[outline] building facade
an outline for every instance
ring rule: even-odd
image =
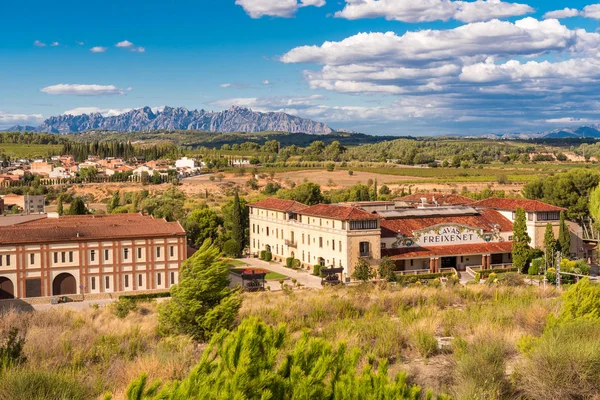
[[[274,259],[281,261],[289,257],[300,260],[303,267],[311,269],[313,265],[342,268],[347,277],[351,276],[355,266],[359,259],[365,260],[374,266],[380,258],[381,241],[379,217],[353,206],[324,204],[309,206],[290,200],[266,199],[249,205],[250,231],[250,253],[256,256],[263,250],[270,251]]]
[[[109,215],[67,216],[56,218],[51,217],[11,226],[0,226],[0,299],[24,298],[78,294],[129,292],[144,290],[166,289],[178,282],[180,266],[186,258],[186,235],[180,224],[137,214],[117,214]]]

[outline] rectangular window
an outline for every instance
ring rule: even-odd
[[[253,224],[252,227],[252,232],[253,234],[256,233],[255,230],[255,224]]]
[[[359,248],[360,256],[363,257],[369,257],[370,255],[370,243],[368,242],[360,242],[359,244]]]
[[[91,289],[94,290],[96,289],[96,282],[95,277],[91,277]]]
[[[61,252],[61,262],[64,263],[66,262],[66,252]]]
[[[58,263],[58,252],[54,252],[53,255],[53,259],[54,263]]]
[[[109,251],[110,250],[106,249],[104,251],[104,260],[107,261],[109,260]]]
[[[123,249],[123,256],[124,260],[127,260],[129,257],[129,250],[130,249],[127,248]]]
[[[30,254],[30,263],[31,265],[35,264],[35,254],[31,253],[33,254]]]
[[[360,221],[350,221],[350,230],[362,230],[373,229],[377,229],[377,220],[362,220]]]
[[[174,246],[170,246],[170,257],[174,257]]]
[[[175,283],[175,277],[174,272],[172,272],[170,273],[171,285],[174,285]]]
[[[91,250],[90,253],[90,259],[93,263],[95,260],[95,250]]]
[[[339,251],[342,252],[342,243],[343,242],[339,241]]]
[[[332,250],[335,250],[335,240],[332,240]]]
[[[156,254],[157,258],[160,258],[161,256],[161,249],[162,248],[158,247],[156,249]]]
[[[269,236],[269,227],[266,227],[266,236]]]
[[[140,259],[142,258],[142,248],[138,248],[137,251],[137,258]]]
[[[127,289],[129,286],[129,275],[125,275],[124,278],[124,285]]]
[[[110,289],[110,279],[107,275],[105,278],[105,289]]]
[[[143,279],[142,274],[139,274],[138,277],[138,287],[144,286],[143,285]]]
[[[69,253],[69,262],[72,263],[73,261],[73,253],[71,250]]]
[[[321,237],[319,237],[319,247],[322,248],[323,246],[323,238]]]
[[[0,266],[2,266],[2,262],[3,258],[1,254],[0,256]]]
[[[162,284],[161,281],[162,275],[163,274],[159,273],[157,275],[157,285],[161,285]]]
[[[11,255],[7,255],[6,258],[6,266],[10,266],[11,264]]]

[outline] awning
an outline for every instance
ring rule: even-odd
[[[508,253],[512,252],[512,248],[513,242],[493,242],[487,243],[441,246],[421,247],[411,247],[391,249],[381,249],[382,256],[386,256],[394,260],[452,256],[458,256],[487,254]]]

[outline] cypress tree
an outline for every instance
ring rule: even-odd
[[[120,206],[120,194],[118,190],[116,190],[113,194],[111,198],[107,208],[109,213],[112,213],[113,211],[114,210]]]
[[[64,208],[63,203],[62,196],[58,196],[57,203],[57,212],[59,216],[63,215],[64,213]]]
[[[569,230],[567,224],[566,226],[564,211],[562,211],[560,215],[560,226],[558,240],[558,244],[557,246],[559,251],[565,256],[570,256],[570,248],[571,242]]]
[[[373,191],[373,195],[371,199],[371,200],[376,201],[378,200],[378,189],[377,180],[375,180],[374,183]]]
[[[238,192],[236,190],[234,198],[233,210],[232,223],[232,230],[231,235],[233,240],[237,242],[240,250],[237,256],[241,256],[240,255],[244,242],[244,230],[242,220],[242,213],[239,196]]]
[[[551,223],[547,223],[544,238],[544,243],[546,258],[547,261],[549,261],[551,266],[554,266],[554,254],[556,250],[556,240],[554,234],[553,228]]]
[[[88,214],[88,211],[84,202],[82,198],[80,197],[75,197],[71,203],[67,213],[69,215],[83,215]]]
[[[513,242],[512,257],[514,266],[525,273],[526,273],[527,263],[530,252],[529,244],[531,240],[527,232],[526,219],[526,215],[525,210],[520,207],[516,209],[515,216],[515,220],[513,224]]]

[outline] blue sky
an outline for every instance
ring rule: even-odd
[[[600,5],[587,1],[556,1],[350,0],[220,0],[179,1],[175,4],[153,1],[105,1],[98,3],[75,1],[8,1],[3,2],[0,48],[0,128],[18,124],[36,125],[51,115],[96,111],[110,115],[141,106],[159,107],[165,105],[221,111],[236,103],[260,111],[283,111],[328,123],[333,128],[344,128],[373,134],[422,135],[533,131],[599,122],[600,94]]]

